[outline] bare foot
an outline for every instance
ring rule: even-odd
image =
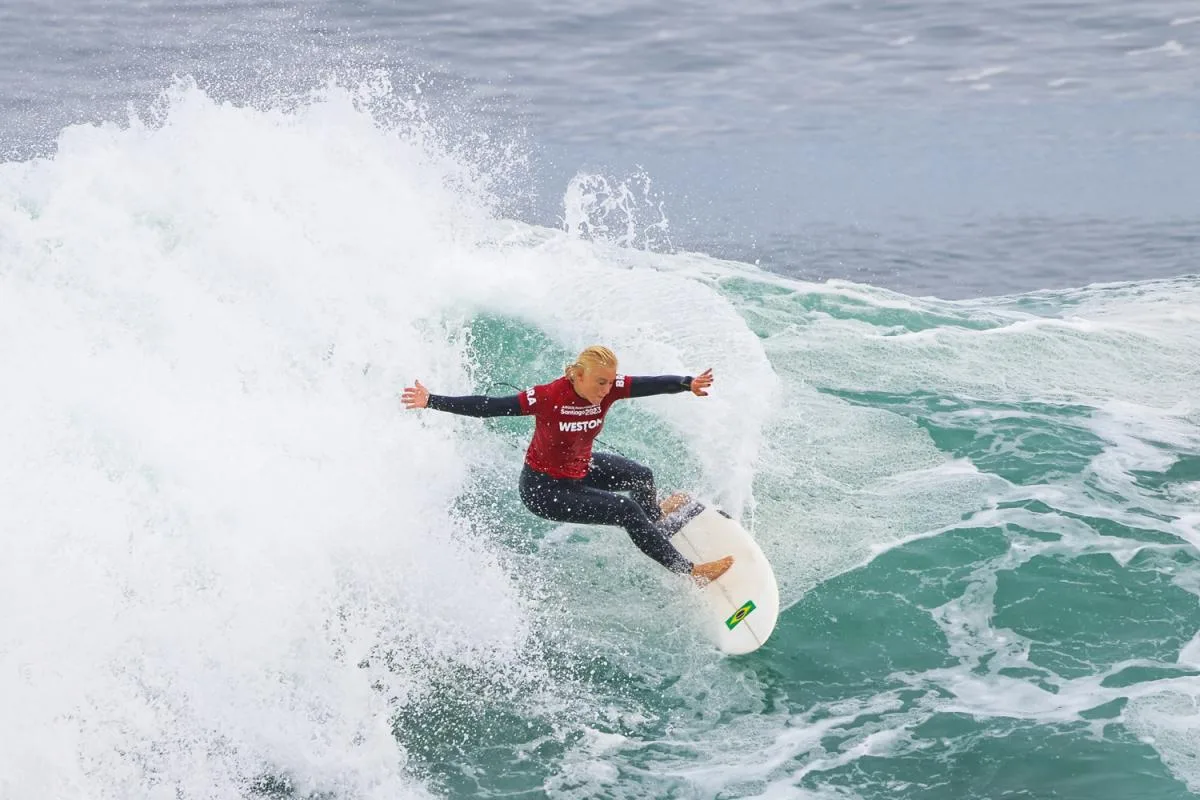
[[[660,503],[660,508],[664,517],[668,516],[676,511],[691,500],[686,493],[680,492],[675,492]]]
[[[717,560],[694,565],[690,575],[700,587],[718,579],[733,566],[734,559],[731,555]]]

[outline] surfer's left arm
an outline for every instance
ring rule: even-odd
[[[709,387],[714,383],[711,367],[699,375],[693,376],[664,375],[658,376],[630,376],[626,379],[630,382],[629,397],[634,398],[662,394],[675,393],[689,391],[698,396],[707,396]]]

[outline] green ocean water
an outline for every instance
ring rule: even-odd
[[[397,717],[396,735],[413,756],[412,768],[437,793],[452,797],[534,797],[1141,798],[1187,798],[1200,783],[1200,695],[1199,420],[1193,401],[1200,353],[1191,303],[1200,283],[1187,279],[957,304],[909,298],[850,284],[821,286],[724,276],[710,279],[759,339],[781,381],[744,518],[776,566],[786,609],[769,644],[749,657],[721,658],[688,627],[688,596],[645,563],[618,530],[554,526],[524,513],[513,487],[529,428],[528,420],[470,421],[495,454],[477,464],[459,512],[502,547],[535,596],[536,646],[512,669],[493,674],[447,672]],[[571,353],[519,318],[484,314],[458,327],[479,393],[503,394],[554,377]],[[705,491],[687,440],[663,420],[670,406],[617,405],[600,437],[603,445],[654,466],[661,487]]]

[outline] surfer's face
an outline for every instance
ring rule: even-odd
[[[599,404],[612,389],[616,376],[616,369],[612,367],[595,366],[591,368],[576,371],[573,385],[576,393],[593,404]]]

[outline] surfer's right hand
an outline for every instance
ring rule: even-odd
[[[401,398],[402,402],[407,409],[425,408],[429,400],[429,391],[423,386],[419,380],[415,380],[415,387],[406,387],[403,391]]]

